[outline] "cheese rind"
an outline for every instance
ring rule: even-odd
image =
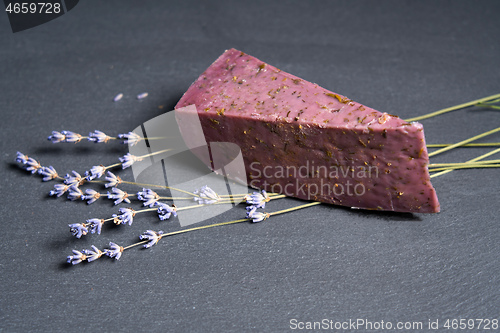
[[[422,124],[408,123],[398,117],[377,111],[317,85],[280,70],[240,51],[231,49],[220,56],[190,87],[177,104],[176,109],[192,104],[196,106],[205,137],[208,142],[231,142],[237,144],[241,149],[245,163],[248,182],[251,186],[307,200],[314,200],[357,208],[405,212],[433,213],[439,211],[439,205],[435,191],[431,184],[428,169],[428,157]],[[189,142],[189,135],[185,132],[184,138]]]

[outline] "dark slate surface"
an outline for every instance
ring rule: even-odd
[[[141,215],[131,227],[107,228],[104,234],[79,240],[72,238],[66,225],[92,217],[107,217],[116,211],[107,200],[90,206],[46,196],[52,186],[18,168],[13,162],[17,149],[64,173],[73,170],[83,171],[98,163],[110,164],[127,151],[124,145],[53,145],[45,140],[52,130],[126,132],[171,108],[190,84],[227,48],[238,48],[280,68],[375,108],[407,118],[500,92],[499,61],[500,5],[499,1],[247,1],[106,1],[82,1],[70,12],[42,26],[12,34],[6,15],[0,14],[0,103],[2,141],[0,250],[0,331],[13,332],[173,331],[178,332],[277,332],[290,330],[290,321],[352,320],[422,322],[439,320],[441,328],[447,318],[498,318],[500,305],[499,234],[499,170],[456,171],[433,180],[443,211],[435,216],[358,211],[330,206],[319,206],[274,218],[261,224],[244,223],[169,237],[150,250],[130,249],[118,263],[105,259],[72,267],[64,263],[72,248],[103,247],[110,241],[130,245],[144,229],[178,230],[176,221],[159,223],[154,216]],[[428,143],[455,142],[500,126],[499,111],[470,109],[423,121]],[[465,161],[490,149],[460,149],[436,157],[433,161]],[[301,202],[290,199],[270,203],[269,211],[295,206]],[[241,208],[208,222],[213,223],[241,217]],[[118,104],[111,100],[120,91],[126,95]],[[134,95],[146,91],[150,96],[138,102]],[[499,133],[481,141],[500,141]],[[120,174],[130,180],[130,171]]]

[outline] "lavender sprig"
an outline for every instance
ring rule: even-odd
[[[56,131],[52,131],[52,135],[48,137],[48,140],[54,143],[66,142],[69,143],[77,143],[81,141],[84,137],[80,134],[69,131],[62,131],[60,132]]]

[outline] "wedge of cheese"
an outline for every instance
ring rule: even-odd
[[[428,172],[428,157],[422,124],[408,123],[396,116],[377,111],[331,91],[287,73],[235,49],[230,49],[221,55],[190,87],[177,104],[176,109],[195,104],[207,142],[230,142],[238,145],[243,155],[248,183],[253,187],[294,197],[356,208],[403,212],[434,213],[439,211],[439,203]],[[189,141],[189,133],[183,133],[184,138]],[[204,161],[210,166],[210,161]]]

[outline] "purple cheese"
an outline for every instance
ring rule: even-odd
[[[207,142],[230,142],[239,145],[245,162],[247,180],[250,186],[307,200],[312,200],[355,208],[403,212],[430,213],[439,212],[439,205],[435,190],[431,184],[428,168],[429,161],[422,124],[409,123],[395,116],[377,111],[317,85],[287,73],[235,49],[230,49],[223,54],[193,83],[177,104],[176,109],[195,104]],[[189,141],[189,133],[182,133],[185,140]]]

